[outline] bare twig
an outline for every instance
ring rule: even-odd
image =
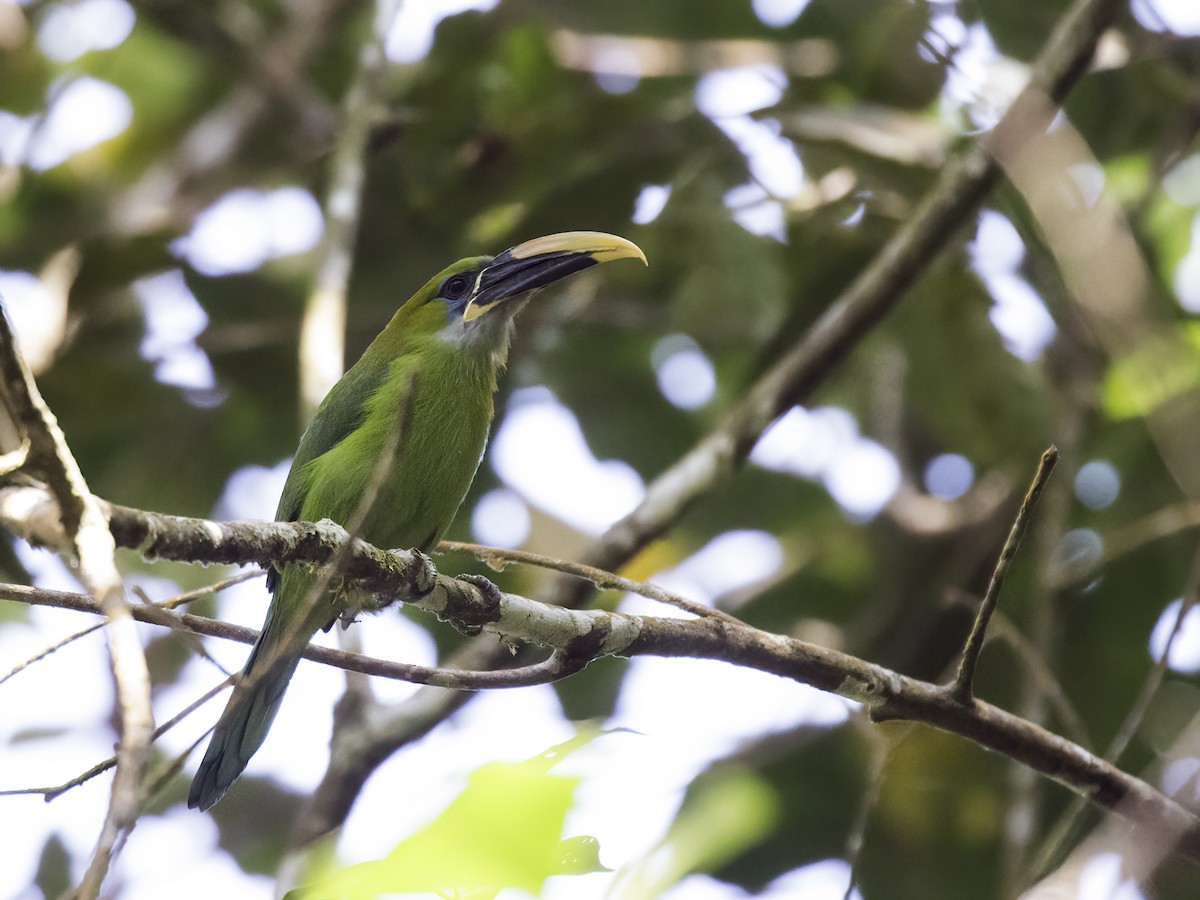
[[[598,568],[527,551],[500,548],[464,542],[442,540],[436,550],[447,552],[469,552],[481,561],[490,564],[497,561],[524,564],[560,572],[588,581],[600,590],[617,590],[635,594],[675,607],[699,617],[716,617],[741,624],[741,620],[721,610],[696,602],[652,584],[633,580]]]
[[[518,668],[476,671],[423,666],[374,658],[338,649],[309,645],[303,653],[303,658],[347,671],[444,688],[466,691],[522,687],[554,681],[573,673],[579,654],[553,655],[539,663]],[[148,606],[134,606],[131,611],[135,620],[179,631],[251,644],[258,638],[259,630],[194,615],[177,613]],[[34,588],[22,585],[0,584],[0,599],[102,615],[100,605],[88,595]],[[463,585],[467,590],[475,590],[473,586]]]
[[[261,577],[262,572],[244,572],[219,582],[160,601],[148,604],[165,609],[172,609],[254,577]],[[109,622],[104,621],[74,633],[46,648],[32,657],[16,665],[7,673],[0,677],[0,685],[30,666],[54,653],[73,642],[104,628]],[[141,596],[136,586],[133,590]]]
[[[107,621],[102,621],[72,634],[45,648],[31,657],[17,664],[8,672],[0,677],[0,684],[4,683],[37,662],[50,656],[64,647],[105,627]]]
[[[969,704],[973,700],[972,685],[975,671],[984,643],[988,626],[996,607],[1005,576],[1027,530],[1041,494],[1059,458],[1057,447],[1051,446],[1043,453],[1035,476],[1019,510],[992,574],[989,584],[971,631],[964,646],[956,676],[947,689],[958,702]]]
[[[63,784],[53,787],[0,790],[0,796],[32,794],[42,794],[47,802],[55,799],[73,788],[81,785],[115,766],[118,758],[110,757]],[[225,679],[154,730],[153,739],[156,740],[205,703],[233,683],[233,675]]]

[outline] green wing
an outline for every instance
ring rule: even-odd
[[[383,383],[388,370],[387,358],[366,354],[337,382],[322,402],[312,421],[301,438],[284,486],[275,516],[276,521],[297,521],[309,487],[310,474],[308,464],[335,446],[363,423],[367,413],[367,402]],[[274,592],[279,580],[279,570],[273,567],[268,570],[266,584],[268,591]]]
[[[362,424],[367,414],[367,402],[383,383],[388,372],[388,359],[365,355],[362,359],[337,382],[323,401],[300,441],[287,478],[275,516],[275,521],[297,521],[309,486],[306,465],[331,449]]]

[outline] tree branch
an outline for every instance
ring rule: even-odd
[[[634,594],[672,606],[699,617],[713,616],[735,622],[741,622],[736,617],[714,607],[692,601],[680,595],[649,583],[627,578],[604,570],[527,551],[493,547],[465,542],[442,540],[436,549],[440,552],[469,552],[481,561],[494,566],[513,562],[542,568],[567,574],[586,581],[603,590],[616,590]]]
[[[119,841],[137,819],[141,782],[148,760],[153,728],[149,672],[115,563],[115,546],[104,512],[88,487],[52,411],[47,407],[17,346],[5,309],[0,303],[0,375],[5,405],[29,444],[26,465],[47,477],[61,530],[58,539],[78,561],[80,577],[88,590],[92,592],[111,625],[106,631],[111,671],[115,682],[120,726],[117,768],[112,787],[108,811],[90,863],[74,896],[88,900],[98,895]]]
[[[394,597],[462,625],[553,648],[562,655],[556,663],[576,668],[601,655],[691,657],[719,660],[779,675],[863,703],[874,722],[903,720],[923,723],[961,736],[1004,755],[1064,785],[1105,809],[1113,810],[1190,859],[1200,863],[1200,819],[1149,785],[1063,738],[980,700],[964,706],[940,686],[910,678],[853,656],[715,617],[688,620],[560,608],[511,594],[487,598],[474,585],[438,574],[426,558],[409,550],[386,553],[357,540],[346,563],[346,575],[377,594]],[[196,562],[321,563],[333,558],[347,535],[335,524],[213,522],[165,516],[111,505],[107,507],[116,543],[164,558]],[[232,626],[168,613],[175,620],[233,635]],[[0,521],[13,525],[6,517],[10,493],[38,490],[29,486],[0,489]],[[1,595],[16,598],[48,593],[13,585]],[[165,625],[164,611],[140,606],[133,612]],[[243,549],[244,559],[230,559],[233,546]],[[55,535],[27,534],[53,544]],[[239,629],[243,639],[253,640],[252,629]]]
[[[959,703],[969,704],[973,698],[973,680],[979,656],[983,648],[988,626],[997,606],[1000,592],[1009,567],[1029,526],[1039,498],[1059,458],[1058,449],[1052,446],[1043,453],[1033,481],[1023,501],[998,559],[972,628],[965,643],[956,676],[947,689]]]
[[[562,653],[553,653],[543,662],[511,669],[475,671],[423,666],[380,659],[339,649],[309,645],[302,658],[346,671],[450,689],[468,691],[522,687],[548,683],[566,677],[583,667]],[[139,605],[130,608],[134,620],[183,632],[251,644],[258,638],[259,630],[191,614],[178,613],[155,606]],[[27,604],[101,615],[105,614],[99,603],[88,595],[35,588],[22,585],[0,584],[0,599]]]

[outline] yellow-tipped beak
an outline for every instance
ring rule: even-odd
[[[463,311],[463,321],[468,322],[482,316],[502,301],[550,284],[568,275],[595,264],[625,258],[636,258],[647,264],[644,252],[631,241],[615,235],[599,232],[580,231],[555,234],[533,239],[517,245],[496,256],[480,274],[474,295]]]
[[[636,258],[648,265],[644,252],[634,243],[622,237],[602,232],[578,231],[554,234],[529,240],[506,251],[513,259],[529,259],[550,254],[567,253],[586,255],[596,262],[605,262],[623,258]]]

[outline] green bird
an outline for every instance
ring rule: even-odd
[[[624,258],[646,259],[641,250],[627,239],[599,232],[570,232],[533,239],[493,257],[464,258],[440,272],[405,302],[352,368],[332,387],[298,445],[276,513],[276,521],[362,520],[356,534],[377,547],[431,549],[451,524],[481,461],[493,415],[493,395],[506,361],[515,315],[535,290],[594,264]],[[189,791],[188,806],[207,810],[225,794],[263,742],[282,701],[288,683],[311,637],[341,617],[348,620],[371,599],[333,587],[319,588],[321,574],[298,564],[268,571],[267,586],[273,595],[262,629],[212,737]],[[360,510],[366,495],[373,493],[368,510]]]

